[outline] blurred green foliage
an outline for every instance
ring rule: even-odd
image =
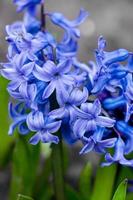
[[[7,83],[7,82],[4,78],[0,77],[0,117],[0,133],[1,137],[0,148],[0,167],[4,167],[5,166],[9,159],[11,149],[13,145],[13,138],[9,137],[7,133],[8,133],[9,120],[8,113],[8,103],[9,99],[8,94],[6,89]]]

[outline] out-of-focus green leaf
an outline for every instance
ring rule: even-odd
[[[132,181],[133,177],[133,172],[131,168],[125,166],[123,167],[119,165],[119,175],[117,179],[117,185],[125,179],[129,179],[127,180],[131,179]]]
[[[65,192],[66,200],[81,200],[80,196],[79,195],[70,185],[66,185],[65,188]]]
[[[33,200],[33,198],[23,195],[19,194],[17,200]]]
[[[63,157],[64,169],[64,173],[67,171],[69,164],[68,149],[68,146],[65,144],[63,144]]]
[[[133,173],[132,168],[127,167],[125,166],[126,167],[119,166],[119,171],[118,169],[119,173],[119,176],[118,176],[116,185],[118,186],[120,182],[122,182],[124,179],[133,180]],[[128,193],[126,199],[127,200],[133,200],[133,193]]]
[[[8,112],[8,101],[9,99],[8,94],[6,89],[7,83],[7,81],[3,79],[5,78],[0,77],[0,117],[0,134],[1,138],[0,145],[0,166],[1,166],[5,165],[7,161],[8,161],[11,154],[10,149],[12,145],[13,139],[13,137],[9,137],[8,134],[9,121]]]
[[[18,194],[24,194],[30,196],[32,196],[34,184],[35,184],[36,174],[38,166],[40,154],[40,145],[33,146],[29,144],[26,138],[28,137],[20,136],[17,140],[13,155],[12,172],[11,188],[10,193],[10,200],[12,200],[16,199]]]
[[[49,143],[41,143],[41,153],[44,158],[45,156],[45,159],[49,158],[51,154],[51,148]]]
[[[117,168],[117,165],[116,164],[108,167],[103,167],[103,168],[99,166],[97,172],[96,176],[93,190],[91,200],[110,200],[112,196],[113,187],[115,179],[116,172]]]
[[[126,200],[133,200],[133,194],[132,193],[128,193],[126,197]]]
[[[87,163],[81,172],[79,182],[79,188],[81,196],[83,200],[88,200],[90,199],[91,185],[91,179],[92,171],[92,167],[91,163]]]
[[[49,158],[45,158],[42,164],[42,168],[39,170],[40,172],[38,176],[37,177],[34,188],[34,193],[33,197],[38,200],[42,200],[43,199],[48,200],[52,197],[53,193],[53,192],[52,188],[53,189],[50,184],[49,181],[49,180],[51,173],[51,159]]]
[[[112,200],[125,200],[126,198],[127,182],[127,179],[126,179],[122,182],[121,182],[116,191],[114,195]]]

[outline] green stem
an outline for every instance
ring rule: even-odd
[[[63,153],[63,148],[62,139],[60,135],[60,143],[56,145],[57,144],[53,144],[51,145],[52,149],[52,164],[53,176],[53,180],[55,195],[55,199],[58,200],[65,200],[65,195],[64,190],[65,192],[64,181],[64,170]]]

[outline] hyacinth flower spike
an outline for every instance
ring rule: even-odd
[[[23,21],[19,21],[10,25],[6,26],[7,35],[6,39],[9,45],[7,58],[8,62],[2,64],[1,75],[10,81],[7,88],[10,95],[17,103],[15,107],[10,102],[9,111],[13,122],[10,127],[9,134],[12,135],[17,126],[21,134],[27,134],[32,131],[33,135],[30,140],[31,144],[35,145],[41,142],[46,143],[48,142],[57,144],[59,141],[59,130],[63,137],[70,145],[80,140],[83,145],[80,155],[91,151],[95,151],[99,153],[105,154],[105,165],[109,165],[115,162],[125,165],[132,166],[133,161],[128,161],[124,156],[133,151],[132,145],[133,141],[132,137],[133,97],[132,87],[133,83],[133,54],[125,49],[120,49],[109,52],[105,50],[106,46],[106,41],[102,35],[98,40],[98,46],[95,52],[95,61],[88,61],[89,64],[79,62],[77,54],[78,48],[78,41],[80,34],[79,25],[88,17],[88,12],[81,8],[78,18],[74,20],[69,20],[62,14],[57,12],[55,13],[44,12],[44,1],[40,0],[13,0],[19,11],[25,11]],[[64,34],[59,43],[52,34],[48,32],[46,25],[46,16],[55,25],[64,30]],[[38,20],[37,13],[37,6],[41,9],[41,21]],[[114,155],[107,153],[109,148],[114,148],[115,152]],[[117,138],[113,135],[117,133]]]

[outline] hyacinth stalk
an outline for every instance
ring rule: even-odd
[[[53,179],[53,183],[55,198],[57,200],[65,200],[65,196],[64,179],[64,175],[63,168],[64,170],[63,163],[63,146],[61,134],[59,132],[60,136],[60,141],[58,145],[54,144],[51,145],[52,150],[51,159],[52,163]],[[41,7],[41,30],[44,31],[45,31],[46,26],[45,11],[45,3],[42,2]]]
[[[65,191],[64,174],[64,163],[63,156],[63,143],[62,136],[60,132],[58,132],[57,135],[58,135],[60,140],[58,145],[54,144],[55,143],[51,144],[52,153],[51,151],[51,159],[52,165],[53,179],[54,197],[57,200],[65,200]],[[46,26],[45,11],[45,3],[42,2],[41,7],[41,30],[44,31],[45,31]]]

